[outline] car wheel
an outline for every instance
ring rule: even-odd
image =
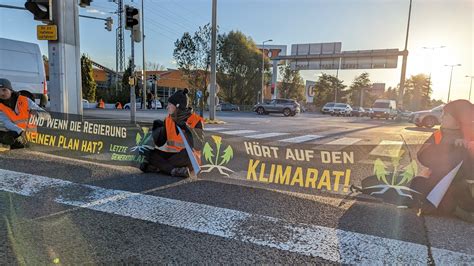
[[[434,127],[434,126],[437,122],[437,121],[434,117],[430,116],[429,116],[425,118],[424,118],[422,122],[422,126],[423,125],[428,128],[430,128]]]
[[[265,114],[265,111],[263,107],[259,107],[257,110],[257,112],[260,116],[261,115]]]
[[[291,115],[291,110],[287,108],[286,107],[283,111],[283,115],[286,116],[286,117]]]

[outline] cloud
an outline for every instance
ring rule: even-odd
[[[89,8],[85,11],[88,13],[94,13],[104,15],[107,13],[97,10],[98,9],[93,9]]]

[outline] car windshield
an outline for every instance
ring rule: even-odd
[[[335,104],[333,103],[328,103],[323,107],[334,107]]]
[[[348,105],[344,104],[336,104],[335,107],[345,107]]]
[[[373,108],[389,108],[390,105],[389,102],[376,102],[375,104],[374,102]]]

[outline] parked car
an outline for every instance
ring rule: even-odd
[[[300,113],[300,104],[295,101],[296,100],[286,99],[275,99],[273,100],[272,100],[268,103],[260,103],[258,104],[253,107],[253,111],[257,112],[257,114],[264,115],[262,114],[277,113],[281,113],[285,116],[293,116],[299,113]]]
[[[357,106],[356,106],[351,109],[353,109],[351,115],[352,113],[352,117],[353,116],[361,117],[368,116],[368,110],[367,112],[364,108]]]
[[[240,110],[239,106],[229,103],[222,103],[216,106],[216,110],[221,111],[240,111]]]
[[[333,110],[331,113],[331,115],[342,116],[351,116],[353,108],[348,104],[338,103],[336,103],[333,108]]]
[[[379,99],[374,102],[370,116],[371,119],[376,118],[394,119],[397,117],[398,113],[396,103],[397,102],[393,100]]]
[[[158,109],[163,109],[163,106],[159,100],[154,100],[152,103],[152,109],[155,109],[155,105],[157,110]],[[137,109],[141,108],[141,98],[137,98],[136,101],[136,107]],[[130,109],[131,107],[131,103],[126,103],[123,108],[126,109]]]
[[[441,118],[442,112],[444,105],[440,105],[440,106],[434,108],[430,110],[419,111],[417,112],[413,112],[410,117],[409,122],[413,122],[416,126],[420,127],[424,127],[431,128],[441,123]]]
[[[334,107],[336,103],[332,102],[329,102],[325,104],[321,109],[321,113],[324,114],[330,114],[333,110]]]

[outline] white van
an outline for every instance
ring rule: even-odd
[[[47,93],[46,78],[42,56],[38,44],[25,42],[2,38],[0,38],[0,78],[5,78],[10,81],[14,90],[19,91],[25,90],[31,93],[35,96],[36,102],[44,106],[47,102]]]
[[[370,117],[371,119],[376,118],[384,118],[388,120],[388,119],[397,117],[397,108],[396,101],[394,100],[379,99],[374,102],[372,109],[370,113]]]

